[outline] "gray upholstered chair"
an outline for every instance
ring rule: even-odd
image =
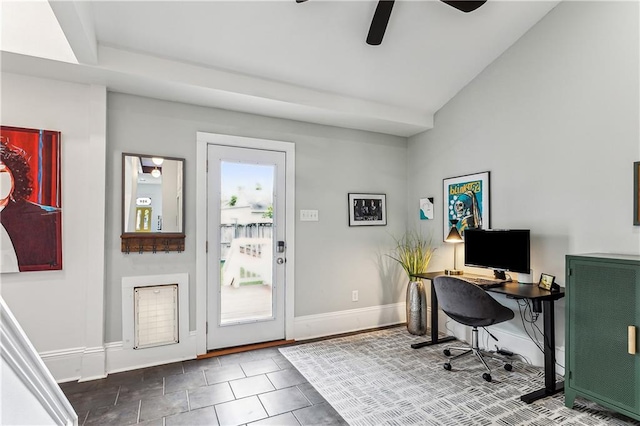
[[[443,353],[450,358],[444,365],[445,370],[451,370],[451,361],[458,358],[472,353],[481,361],[487,371],[483,376],[486,381],[491,381],[491,370],[483,357],[483,351],[485,356],[494,357],[490,354],[479,349],[478,340],[478,327],[484,327],[510,320],[514,317],[514,312],[498,302],[477,285],[463,279],[463,277],[443,276],[438,276],[433,281],[438,303],[444,313],[456,322],[472,327],[472,343],[470,347],[447,347]],[[451,356],[451,350],[461,350],[465,352],[455,356]],[[511,364],[507,363],[503,366],[508,372],[512,369]]]

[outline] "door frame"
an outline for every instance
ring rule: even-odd
[[[295,228],[295,144],[291,142],[262,139],[204,132],[197,132],[196,173],[196,228],[195,236],[196,240],[196,347],[197,355],[207,354],[207,331],[206,327],[208,303],[207,274],[207,254],[206,250],[207,238],[207,171],[208,145],[221,145],[234,147],[258,149],[285,152],[285,236],[287,244],[285,270],[285,340],[294,340],[294,326]]]

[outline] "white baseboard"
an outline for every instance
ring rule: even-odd
[[[105,347],[95,347],[93,348],[85,348],[82,355],[81,377],[79,381],[87,381],[94,380],[106,377],[105,367],[106,359]]]
[[[187,339],[177,344],[136,350],[124,348],[122,342],[107,343],[104,348],[73,348],[65,350],[42,353],[40,355],[57,382],[77,380],[83,381],[105,377],[106,373],[113,373],[197,358],[196,331],[190,331]],[[299,341],[391,325],[400,324],[406,321],[405,303],[391,304],[329,313],[296,317],[294,323],[294,338]],[[499,340],[498,346],[522,355],[530,363],[537,366],[544,366],[544,356],[527,336],[513,333],[493,327],[491,331]],[[459,340],[470,341],[470,329],[451,320],[443,313],[439,312],[439,332],[456,336]],[[556,365],[557,374],[564,375],[564,347],[556,347],[556,359],[560,365]],[[484,333],[481,329],[480,343],[487,341]],[[428,311],[428,322],[430,327],[430,315]],[[489,338],[489,342],[493,346],[493,339]]]
[[[294,335],[296,340],[304,340],[373,328],[402,323],[406,321],[405,303],[392,304],[335,312],[297,317],[294,320]]]
[[[82,360],[85,348],[68,348],[70,349],[43,352],[39,353],[40,356],[55,379],[58,383],[79,380],[82,376]]]
[[[39,354],[43,361],[58,383],[72,381],[86,381],[98,379],[106,377],[105,368],[105,351],[104,347],[96,347],[92,348],[73,348],[61,350],[43,352]]]
[[[134,349],[123,346],[123,342],[114,342],[106,344],[106,372],[110,374],[118,372],[125,371],[192,359],[197,358],[196,343],[196,331],[191,331],[188,335],[187,339],[183,340],[176,344],[140,349]]]
[[[295,318],[295,340],[304,340],[402,323],[406,321],[405,303],[398,303],[386,305],[321,314],[305,316]],[[491,332],[499,339],[498,346],[523,356],[531,364],[537,366],[544,366],[544,355],[527,336],[518,334],[492,327]],[[471,341],[471,329],[450,319],[439,310],[438,323],[439,332],[449,335],[453,335],[458,339],[469,342]],[[556,373],[564,375],[564,347],[556,347],[556,359],[560,365],[556,365]],[[481,329],[479,338],[481,343],[487,341],[485,332]],[[428,326],[431,327],[430,314],[430,309],[427,313]],[[493,339],[489,337],[490,346],[494,344]],[[496,348],[492,346],[486,349],[492,350]]]
[[[176,344],[136,350],[124,348],[122,342],[106,343],[104,348],[73,348],[64,350],[44,352],[39,354],[53,376],[58,383],[73,381],[86,381],[104,378],[107,374],[192,359],[196,359],[196,331],[191,331],[186,340]]]

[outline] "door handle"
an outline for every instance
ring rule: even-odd
[[[633,355],[637,353],[636,342],[636,327],[631,325],[629,326],[628,327],[628,353]]]

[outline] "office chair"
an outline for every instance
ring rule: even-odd
[[[514,317],[514,312],[493,299],[487,292],[480,287],[459,277],[447,276],[438,276],[432,281],[439,305],[448,317],[459,323],[472,327],[472,343],[470,347],[447,347],[443,353],[450,359],[444,365],[445,370],[451,370],[451,361],[463,356],[473,353],[488,371],[482,375],[483,379],[489,382],[491,381],[491,371],[482,354],[503,361],[480,349],[478,343],[478,327],[484,327],[510,320]],[[465,352],[455,356],[451,356],[451,350],[461,350]],[[511,371],[512,365],[507,362],[504,366],[506,371]],[[496,338],[489,333],[491,337]]]

